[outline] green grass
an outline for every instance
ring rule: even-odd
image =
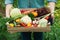
[[[60,40],[60,13],[58,9],[55,13],[55,18],[54,23],[51,28],[51,31],[49,32],[44,33],[44,40]]]

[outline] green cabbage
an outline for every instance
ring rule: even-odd
[[[11,10],[10,14],[11,18],[14,18],[15,19],[23,16],[20,11],[20,10],[21,9],[15,8]]]
[[[32,22],[31,18],[27,15],[23,16],[25,17],[22,17],[20,21],[27,24]]]

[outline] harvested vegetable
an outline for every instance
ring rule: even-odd
[[[32,22],[31,18],[27,15],[25,16],[20,19],[21,21],[22,22],[27,24]]]
[[[10,22],[9,27],[13,28],[15,26],[13,25],[15,24],[11,23]]]
[[[21,17],[25,15],[21,14],[20,10],[21,9],[16,8],[12,9],[12,11],[10,12],[10,16],[15,19]]]
[[[20,23],[20,19],[16,19],[16,22],[19,23]]]
[[[41,26],[39,27],[46,27],[48,22],[47,20],[43,18],[44,19],[39,20],[39,24],[37,24]]]

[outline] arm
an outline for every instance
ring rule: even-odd
[[[6,8],[6,17],[10,17],[9,13],[10,13],[12,6],[13,8],[12,2],[13,4],[13,0],[5,0]]]
[[[51,13],[51,16],[55,17],[54,16],[54,12],[56,0],[48,0],[48,5],[50,9]]]
[[[55,3],[53,2],[49,2],[48,5],[50,9],[51,13],[53,13],[55,8]]]
[[[10,18],[8,17],[10,17],[10,13],[12,6],[12,4],[7,4],[6,7],[6,17]]]

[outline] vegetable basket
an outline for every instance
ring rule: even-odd
[[[46,23],[45,26],[39,26],[38,27],[35,25],[34,26],[29,26],[29,27],[26,26],[26,27],[24,27],[19,25],[19,26],[16,26],[16,25],[14,27],[11,27],[9,25],[7,25],[7,30],[8,30],[8,32],[10,32],[10,33],[15,33],[15,32],[49,32],[51,29],[50,27],[51,25],[50,25],[50,22],[48,22],[48,20],[47,20],[47,23],[45,22]],[[38,20],[44,19],[43,21],[45,21],[45,18],[48,19],[47,16],[49,16],[50,14],[46,14],[46,15],[44,14],[44,15],[42,14],[43,15],[37,16],[37,17],[34,17],[35,23],[38,18]],[[20,9],[20,10],[33,10],[36,11],[37,8],[27,8],[27,9]],[[44,23],[41,24],[41,25],[44,25]],[[43,10],[44,8],[42,8]],[[39,9],[40,11],[41,9]],[[14,20],[16,20],[15,18]],[[13,26],[13,25],[11,24]],[[49,11],[49,10],[48,10]],[[44,13],[44,12],[43,12]],[[39,14],[38,14],[39,15]],[[32,16],[33,17],[33,16]],[[24,19],[23,20],[24,20]],[[27,22],[26,22],[27,23]]]

